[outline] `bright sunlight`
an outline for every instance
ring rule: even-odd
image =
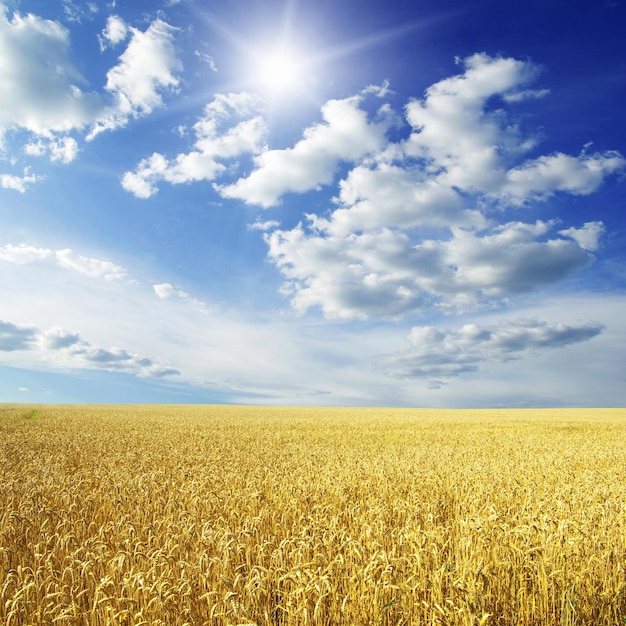
[[[275,95],[279,94],[283,95],[300,90],[305,81],[306,61],[292,48],[285,46],[281,46],[260,54],[255,64],[254,79],[260,89]]]

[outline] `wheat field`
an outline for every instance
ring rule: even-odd
[[[9,625],[356,625],[626,625],[626,409],[473,411],[192,406],[1,406],[0,411],[0,622]]]

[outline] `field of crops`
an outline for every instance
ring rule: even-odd
[[[375,625],[626,625],[626,410],[463,411],[195,406],[52,406],[32,407],[0,405],[0,623],[9,625],[46,624],[73,625]]]

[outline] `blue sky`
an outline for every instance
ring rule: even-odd
[[[537,406],[623,406],[626,388],[625,191],[626,5],[620,0],[358,2],[238,1],[85,2],[77,0],[0,0],[0,402],[203,402],[269,404],[464,407]]]

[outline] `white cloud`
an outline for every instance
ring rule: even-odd
[[[526,136],[498,105],[546,95],[543,90],[531,94],[525,87],[538,76],[538,68],[531,63],[479,54],[464,60],[464,74],[440,81],[426,90],[425,99],[409,101],[405,112],[412,131],[408,139],[395,144],[380,144],[380,151],[359,162],[339,184],[339,193],[328,216],[308,215],[307,222],[291,230],[267,230],[268,255],[287,279],[283,289],[299,313],[318,305],[327,317],[344,319],[382,317],[395,318],[428,308],[460,312],[504,303],[508,298],[556,283],[594,260],[589,252],[597,249],[603,226],[596,222],[557,231],[563,238],[550,234],[558,219],[539,220],[534,223],[505,219],[500,225],[495,219],[533,202],[544,201],[557,192],[579,195],[592,193],[611,175],[625,170],[626,162],[617,151],[573,156],[560,153],[524,160],[530,149],[536,147],[536,137]],[[297,168],[301,162],[288,151],[275,151],[282,168],[274,168],[277,192],[265,187],[261,167],[234,185],[247,184],[256,174],[261,182],[259,193],[269,192],[261,203],[270,204],[289,186],[289,156]],[[305,140],[307,158],[301,163],[324,161],[328,152]],[[311,173],[309,181],[322,178]]]
[[[541,222],[534,224],[511,222],[480,233],[464,229],[454,229],[449,239],[428,239],[416,242],[406,233],[397,230],[383,229],[341,236],[323,235],[313,227],[308,234],[302,225],[290,231],[277,230],[265,235],[269,248],[268,254],[287,279],[286,291],[291,293],[293,306],[302,313],[312,306],[320,306],[327,317],[348,319],[378,317],[395,318],[422,309],[437,308],[464,311],[557,282],[589,263],[593,258],[574,241],[557,238],[537,241],[548,234],[554,224]]]
[[[70,163],[79,153],[79,143],[69,134],[87,132],[88,141],[105,130],[112,130],[125,126],[130,119],[150,114],[156,108],[163,106],[162,93],[177,89],[179,84],[178,73],[183,69],[174,45],[175,28],[158,19],[151,23],[145,32],[128,26],[117,16],[110,16],[100,38],[101,46],[120,44],[131,32],[131,38],[117,65],[108,71],[104,94],[83,89],[86,82],[73,59],[69,31],[61,23],[31,14],[24,16],[16,12],[9,18],[6,6],[0,5],[0,82],[3,86],[3,96],[0,102],[0,149],[5,147],[7,136],[22,139],[18,132],[25,131],[24,153],[29,156],[48,156],[52,162]],[[26,172],[23,177],[7,174],[0,175],[2,187],[24,192],[27,186],[42,178]],[[65,7],[76,8],[69,2]]]
[[[127,48],[120,58],[120,63],[108,72],[106,89],[118,98],[118,111],[123,114],[134,115],[149,113],[155,108],[161,106],[162,100],[159,90],[166,88],[176,88],[179,82],[174,73],[182,69],[182,65],[177,57],[173,42],[174,27],[161,20],[155,20],[145,32],[133,28],[131,40]]]
[[[362,165],[355,167],[340,184],[340,192],[337,200],[338,208],[333,211],[331,218],[316,221],[316,226],[333,235],[347,235],[352,232],[369,231],[387,227],[407,229],[420,226],[440,227],[454,225],[484,227],[488,223],[479,211],[467,209],[462,197],[455,189],[431,180],[408,168],[383,162],[374,168]]]
[[[35,174],[30,174],[28,169],[24,169],[24,176],[19,176],[7,174],[0,174],[0,186],[6,189],[12,189],[21,193],[25,193],[28,185],[41,181],[43,177]]]
[[[176,29],[158,18],[143,32],[135,28],[129,28],[132,34],[131,39],[126,49],[122,54],[117,65],[108,71],[105,89],[114,97],[114,105],[108,108],[93,127],[87,139],[91,139],[104,130],[109,130],[125,126],[131,117],[135,118],[149,114],[155,109],[163,105],[161,91],[176,89],[180,83],[176,74],[182,70],[182,63],[177,56],[173,36]]]
[[[441,266],[448,275],[440,285],[440,293],[465,296],[471,294],[478,298],[504,298],[513,294],[527,292],[557,282],[591,262],[592,257],[573,242],[560,239],[539,240],[549,233],[554,223],[539,222],[532,224],[514,222],[501,225],[482,235],[462,230],[455,232],[452,240],[441,244]]]
[[[49,259],[54,256],[53,250],[37,247],[25,244],[13,245],[15,244],[7,244],[0,247],[0,259],[11,263],[20,264],[27,264],[39,261],[43,261]]]
[[[376,85],[372,84],[361,91],[364,95],[368,94],[372,94],[380,98],[384,98],[391,94],[396,93],[390,88],[390,84],[388,80],[386,80],[380,85]]]
[[[139,198],[148,198],[155,194],[158,190],[154,181],[159,180],[163,175],[167,168],[167,163],[165,157],[155,152],[151,157],[144,159],[138,164],[136,172],[126,172],[121,179],[121,183],[124,189]]]
[[[158,191],[157,183],[161,180],[174,184],[187,183],[193,181],[212,180],[226,171],[226,166],[221,162],[246,153],[254,153],[259,151],[267,132],[264,121],[258,113],[262,105],[256,96],[246,93],[232,94],[219,94],[205,108],[203,115],[194,126],[195,139],[192,151],[180,154],[170,161],[162,154],[156,153],[139,163],[135,172],[126,172],[121,180],[123,188],[140,198],[148,198]]]
[[[587,195],[596,191],[608,176],[624,169],[626,161],[618,152],[610,151],[602,154],[584,155],[574,157],[559,153],[525,162],[520,166],[509,170],[506,174],[506,179],[499,193],[509,202],[517,204],[546,199],[558,191],[569,193],[575,195]]]
[[[382,149],[386,141],[385,134],[392,122],[386,114],[381,121],[371,122],[366,112],[359,107],[363,98],[357,96],[341,100],[330,100],[321,108],[324,122],[308,128],[304,131],[304,137],[292,148],[281,150],[266,150],[255,158],[255,168],[248,177],[242,178],[230,185],[216,187],[223,197],[243,199],[246,203],[269,207],[278,203],[282,195],[288,192],[304,192],[332,182],[338,163],[342,161],[355,161]]]
[[[39,343],[42,348],[50,350],[56,350],[64,348],[68,348],[77,344],[81,341],[79,334],[60,328],[56,327],[42,332],[39,339]]]
[[[407,120],[414,130],[404,146],[405,155],[425,160],[425,172],[442,184],[470,191],[488,192],[498,188],[510,160],[517,157],[534,145],[533,138],[523,141],[519,128],[514,124],[508,123],[501,110],[486,110],[487,100],[514,92],[538,76],[538,68],[531,64],[513,59],[492,58],[484,54],[476,54],[464,60],[465,73],[445,79],[427,88],[424,100],[411,100],[406,107]]]
[[[484,54],[476,54],[464,60],[465,74],[437,82],[427,90],[423,101],[413,100],[407,106],[407,118],[414,130],[405,146],[406,155],[426,160],[426,171],[441,184],[453,186],[468,192],[484,193],[509,203],[517,204],[546,199],[558,191],[580,195],[592,193],[599,187],[607,176],[624,169],[626,160],[616,151],[590,155],[583,153],[576,157],[558,153],[514,164],[521,156],[537,145],[537,136],[524,137],[518,125],[509,120],[503,109],[487,108],[488,101],[499,95],[504,103],[516,104],[530,97],[545,97],[547,90],[519,90],[538,76],[539,68],[531,63],[512,59],[492,58]]]
[[[109,46],[115,46],[121,43],[127,38],[129,31],[129,27],[123,19],[116,15],[112,15],[107,18],[106,26],[99,37],[100,47],[102,51]]]
[[[596,250],[599,245],[599,239],[605,231],[605,225],[601,222],[587,222],[580,228],[573,227],[558,231],[561,235],[572,238],[582,249],[592,251]]]
[[[503,362],[519,359],[532,352],[563,347],[592,339],[600,334],[604,328],[602,324],[588,323],[569,326],[561,323],[550,324],[539,320],[520,319],[516,320],[504,320],[494,325],[486,326],[467,324],[456,330],[447,330],[430,326],[413,328],[407,339],[411,347],[407,350],[385,358],[382,363],[390,374],[402,378],[432,378],[435,386],[442,380],[475,371],[484,363]]]
[[[42,156],[48,152],[51,162],[59,161],[66,164],[72,162],[77,156],[79,149],[77,141],[71,137],[65,136],[63,137],[55,137],[44,139],[39,138],[30,142],[24,146],[24,152],[31,156]]]
[[[46,144],[40,139],[36,140],[33,140],[24,146],[24,151],[27,155],[36,157],[40,157],[46,154],[48,148]]]
[[[9,20],[6,8],[0,4],[0,81],[3,85],[3,96],[0,102],[0,143],[8,130],[21,128],[39,136],[48,136],[52,133],[66,133],[71,130],[84,128],[96,118],[102,109],[102,100],[99,94],[83,92],[79,86],[84,80],[71,57],[69,31],[58,22],[43,19],[33,14],[23,16],[16,13]]]
[[[68,137],[61,137],[50,144],[49,148],[51,161],[60,161],[63,163],[69,163],[76,158],[78,151],[78,145],[75,139]]]

